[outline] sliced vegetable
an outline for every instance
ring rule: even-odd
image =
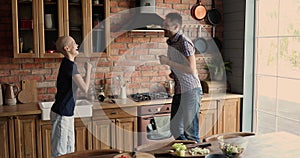
[[[210,152],[210,150],[206,148],[202,148],[196,147],[195,148],[191,148],[189,151],[190,154],[194,156],[194,155],[198,154],[203,155],[209,154]]]

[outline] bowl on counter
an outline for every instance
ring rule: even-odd
[[[247,146],[248,144],[248,139],[240,139],[242,138],[241,136],[231,135],[223,135],[225,136],[221,136],[217,137],[218,145],[219,143],[219,148],[222,150],[223,154],[230,158],[236,158],[240,156],[243,152]]]
[[[226,155],[222,154],[209,154],[204,157],[206,158],[227,158]]]

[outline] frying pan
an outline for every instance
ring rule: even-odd
[[[219,50],[219,52],[222,48],[222,42],[216,37],[215,36],[215,26],[214,25],[212,26],[213,32],[213,39],[215,43]]]
[[[200,25],[198,29],[198,38],[194,41],[194,45],[196,49],[199,53],[205,53],[207,49],[207,43],[205,39],[201,37],[202,31],[202,26]]]
[[[201,0],[197,0],[197,3],[192,6],[191,11],[191,16],[196,20],[202,20],[206,15],[207,11],[204,5],[201,4]]]
[[[212,9],[207,12],[207,18],[209,23],[213,25],[218,25],[221,21],[221,13],[216,9],[215,8],[215,2],[216,1],[212,0]]]

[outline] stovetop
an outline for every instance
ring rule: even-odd
[[[149,92],[147,93],[140,93],[130,94],[129,98],[130,97],[133,100],[137,102],[146,101],[152,100],[165,99],[171,98],[171,96],[166,92]]]

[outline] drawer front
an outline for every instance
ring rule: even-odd
[[[213,109],[217,109],[217,101],[215,100],[204,100],[206,101],[201,101],[200,110],[206,110]]]
[[[121,108],[105,109],[98,109],[93,111],[93,119],[102,119],[107,118],[112,119],[117,118],[121,118],[136,117],[137,115],[137,108],[135,107],[129,107],[127,108]]]

